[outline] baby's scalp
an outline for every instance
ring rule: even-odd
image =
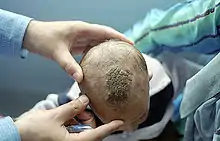
[[[107,41],[94,47],[87,52],[83,58],[80,64],[83,70],[84,76],[83,81],[79,84],[82,94],[86,94],[89,98],[91,103],[90,104],[96,114],[104,121],[108,122],[117,118],[125,119],[129,118],[133,119],[135,114],[136,117],[147,109],[148,97],[148,74],[146,62],[140,52],[133,46],[127,43],[120,41]]]

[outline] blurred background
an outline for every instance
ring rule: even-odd
[[[64,1],[56,0],[37,0],[33,1],[29,0],[21,0],[17,1],[13,0],[0,0],[0,8],[3,9],[21,14],[40,20],[50,21],[51,20],[81,20],[89,22],[108,25],[122,32],[123,32],[132,27],[133,24],[145,17],[146,13],[150,11],[153,8],[166,9],[170,6],[184,0],[168,0],[164,1],[158,0],[108,0],[110,1],[102,0],[62,0]],[[17,116],[23,112],[31,108],[34,104],[43,99],[50,93],[59,93],[67,91],[73,82],[73,80],[57,65],[53,62],[44,58],[29,53],[28,59],[21,60],[23,59],[4,56],[0,56],[0,112],[6,115]]]

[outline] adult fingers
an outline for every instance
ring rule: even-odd
[[[91,26],[90,25],[89,29],[91,32],[92,33],[96,35],[96,36],[93,37],[99,36],[98,37],[103,41],[111,39],[116,39],[127,42],[128,43],[133,45],[134,43],[126,37],[121,33],[110,27],[102,25],[94,24],[90,24]]]
[[[89,98],[88,100],[87,96],[83,95],[79,97],[79,98],[68,103],[58,107],[54,109],[52,109],[52,113],[53,111],[56,117],[61,123],[62,124],[67,121],[73,118],[78,114],[84,110],[88,104],[89,102]]]
[[[63,50],[58,50],[55,52],[53,57],[56,62],[71,76],[78,82],[81,82],[83,78],[83,74],[82,69],[80,66],[75,60],[71,54],[67,47],[64,46],[62,49]]]

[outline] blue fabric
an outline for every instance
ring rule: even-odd
[[[189,80],[187,81],[183,98],[180,109],[181,117],[187,117],[187,120],[185,128],[185,135],[184,139],[187,141],[218,141],[220,137],[220,81],[220,54],[219,54],[210,62],[199,72]]]
[[[220,0],[192,0],[177,4],[165,11],[157,9],[154,9],[149,12],[144,19],[138,22],[129,30],[124,33],[128,38],[135,42],[135,46],[142,52],[149,54],[156,55],[160,54],[163,50],[175,52],[185,51],[212,54],[220,51],[220,44],[219,40],[220,34],[219,30],[220,28]]]
[[[174,112],[171,120],[174,122],[180,120],[180,112],[179,111],[183,96],[182,92],[180,95],[179,93],[179,96],[175,99],[173,101],[174,108]]]
[[[137,23],[129,30],[125,32],[125,35],[134,42],[136,47],[141,51],[150,55],[156,56],[164,51],[179,52],[184,51],[208,54],[219,54],[198,73],[194,77],[187,81],[180,109],[180,114],[182,118],[189,116],[187,123],[186,133],[186,141],[208,141],[214,139],[218,140],[220,131],[218,132],[217,128],[213,128],[215,125],[220,126],[214,121],[218,121],[220,117],[208,117],[206,114],[206,110],[201,110],[201,117],[194,114],[202,104],[220,92],[220,54],[217,53],[220,51],[220,0],[189,0],[184,2],[179,3],[165,11],[161,10],[155,9],[148,13],[145,18]],[[210,125],[210,130],[206,129],[199,129],[203,124]],[[219,110],[220,106],[215,106],[216,110]],[[214,105],[209,109],[213,111]],[[204,113],[204,119],[202,116]],[[193,134],[197,132],[199,134]]]
[[[31,20],[31,18],[5,11],[5,10],[0,9],[0,54],[16,56],[26,57],[27,53],[27,50],[22,49],[22,44],[25,32],[28,25]],[[3,141],[21,141],[18,131],[15,126],[13,120],[9,117],[5,117],[7,118],[0,119],[0,140]]]
[[[1,118],[0,121],[0,140],[3,141],[21,141],[18,130],[14,124],[13,120],[9,117],[4,117],[6,118]]]
[[[218,93],[218,94],[211,98],[205,102],[193,113],[187,118],[187,123],[186,121],[184,140],[187,141],[219,141],[220,137],[220,93]]]
[[[187,82],[185,88],[182,102],[180,108],[180,114],[182,118],[186,117],[193,112],[203,103],[209,99],[214,96],[219,92],[220,92],[220,54],[218,54],[213,60],[209,62],[206,66],[190,79]]]
[[[31,19],[32,18],[30,18],[10,12],[0,9],[0,54],[25,57],[27,56],[27,50],[22,49],[22,44],[25,32],[28,25]]]

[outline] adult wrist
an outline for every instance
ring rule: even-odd
[[[23,47],[29,51],[33,52],[37,49],[34,48],[36,48],[36,44],[38,41],[37,39],[39,38],[37,34],[37,32],[41,32],[38,29],[38,25],[40,22],[35,20],[31,20],[26,30],[26,32],[24,36],[23,45]]]

